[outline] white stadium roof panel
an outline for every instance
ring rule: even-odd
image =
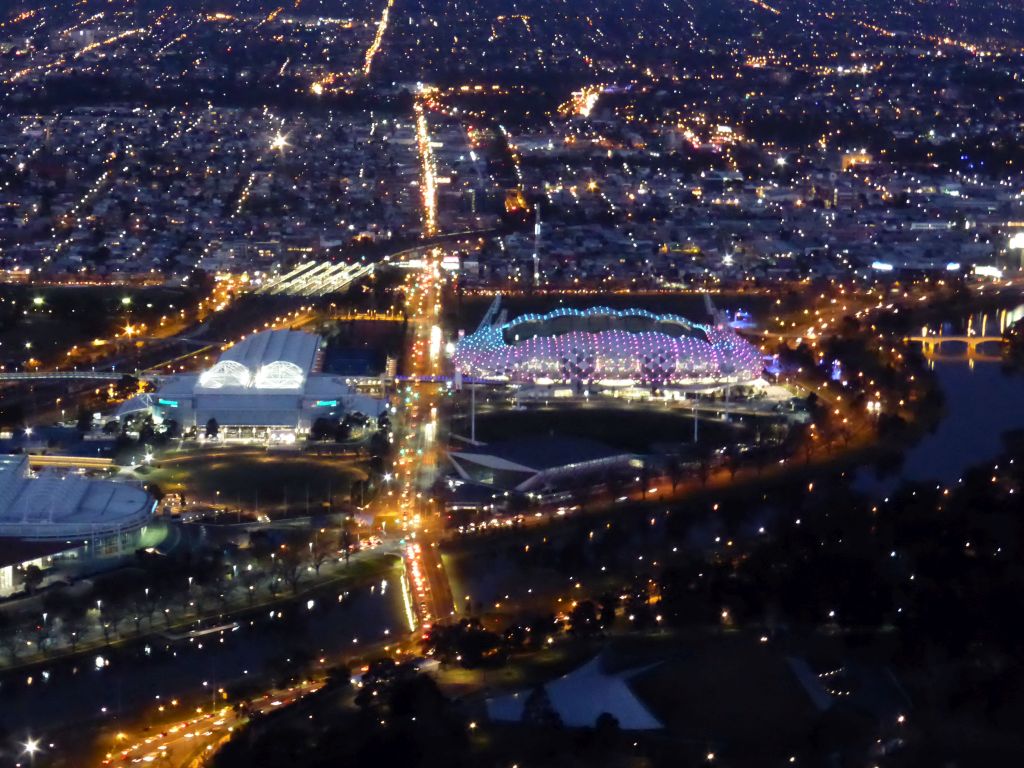
[[[287,330],[272,330],[252,335],[225,351],[221,356],[221,361],[234,361],[243,365],[251,372],[255,372],[265,366],[278,362],[290,363],[296,366],[306,375],[313,369],[320,341],[320,336],[299,331]]]
[[[149,520],[153,507],[153,499],[142,489],[125,483],[87,478],[77,474],[59,473],[51,469],[41,471],[34,479],[28,471],[28,456],[22,455],[13,460],[0,463],[0,486],[9,490],[0,501],[0,536],[21,537],[35,539],[65,538],[94,535],[137,527]]]

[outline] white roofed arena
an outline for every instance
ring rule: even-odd
[[[81,556],[101,557],[132,552],[138,544],[139,538],[152,518],[155,501],[145,490],[126,483],[92,479],[75,473],[44,469],[37,473],[30,471],[28,455],[0,456],[0,537],[40,541],[55,541],[86,548]]]
[[[195,427],[201,436],[211,419],[216,421],[220,438],[288,443],[307,431],[318,417],[337,417],[347,412],[358,412],[368,416],[377,416],[385,408],[382,401],[354,392],[342,377],[319,372],[321,360],[321,339],[318,335],[292,330],[273,330],[254,334],[224,351],[216,364],[202,373],[171,376],[164,380],[157,393],[139,396],[124,404],[119,414],[150,408],[160,419],[176,421],[183,431]]]

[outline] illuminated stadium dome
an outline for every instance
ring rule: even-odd
[[[203,372],[174,375],[163,378],[157,393],[140,395],[121,405],[118,410],[119,417],[145,409],[161,420],[173,420],[184,430],[205,428],[211,420],[216,421],[221,438],[292,443],[296,436],[307,432],[318,418],[337,418],[346,413],[355,411],[370,416],[377,416],[384,407],[384,402],[354,391],[342,377],[320,371],[322,339],[318,335],[292,330],[269,330],[254,334],[225,350],[215,364]]]
[[[536,384],[565,383],[575,384],[594,383],[609,386],[637,384],[651,387],[743,383],[757,379],[763,370],[759,351],[726,325],[698,325],[676,315],[658,315],[638,309],[620,311],[601,306],[584,310],[561,308],[544,315],[527,314],[509,322],[494,321],[495,306],[475,332],[458,341],[453,357],[456,368],[464,377]]]

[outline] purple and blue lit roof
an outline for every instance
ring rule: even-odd
[[[606,307],[583,309],[560,308],[544,315],[528,314],[503,324],[484,325],[458,342],[453,357],[455,368],[468,377],[530,383],[542,380],[565,382],[624,380],[656,385],[752,381],[760,376],[763,368],[760,351],[727,326],[695,324],[680,316],[668,314],[657,315],[641,309],[616,310]]]

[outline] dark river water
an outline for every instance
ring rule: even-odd
[[[1002,435],[1009,430],[1024,428],[1024,372],[1006,370],[1000,361],[936,360],[934,371],[945,397],[944,413],[936,429],[907,450],[902,467],[895,475],[879,481],[873,470],[865,469],[860,478],[860,485],[868,490],[889,491],[902,480],[949,483],[956,482],[968,467],[996,458],[1003,449]],[[939,328],[930,328],[929,333],[960,334],[968,332],[978,335],[1000,335],[1007,326],[1024,316],[1024,304],[1014,309],[950,321]]]
[[[240,628],[195,639],[171,641],[156,637],[137,641],[124,648],[39,667],[31,672],[8,673],[0,677],[0,700],[4,702],[0,725],[14,731],[93,721],[99,724],[140,714],[148,708],[176,697],[192,697],[264,671],[278,660],[302,653],[308,658],[333,657],[359,650],[360,645],[370,645],[407,631],[402,592],[397,571],[391,571],[383,583],[345,592],[340,602],[338,589],[319,594],[311,607],[304,596],[298,603],[274,607],[285,615],[271,618],[269,609],[239,621]]]

